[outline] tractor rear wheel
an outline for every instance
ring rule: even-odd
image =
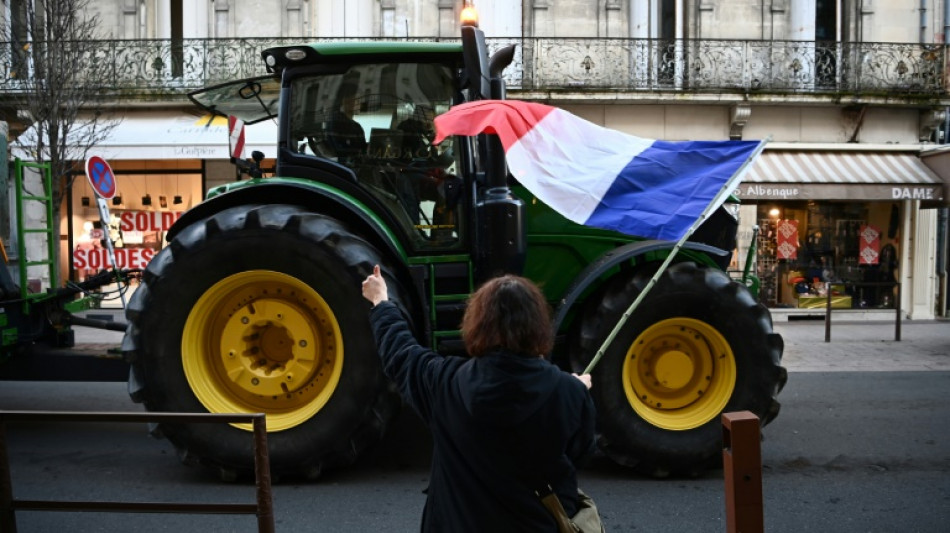
[[[611,459],[651,476],[694,475],[721,463],[721,413],[748,409],[759,417],[763,426],[776,416],[780,407],[775,398],[786,382],[786,371],[780,364],[784,344],[780,335],[773,333],[770,315],[741,284],[731,281],[724,272],[683,262],[668,268],[624,325],[592,372],[594,386],[591,391],[599,412],[600,447]],[[585,354],[573,362],[576,368],[584,368],[656,271],[655,266],[642,268],[633,276],[616,279],[589,308],[581,322],[576,354]]]
[[[285,205],[245,206],[227,209],[184,229],[149,265],[126,313],[130,324],[122,350],[131,365],[130,394],[152,411],[266,413],[271,470],[278,476],[314,478],[325,468],[349,463],[379,438],[399,407],[399,397],[383,375],[368,320],[369,305],[361,298],[360,283],[377,263],[387,270],[378,251],[334,219]],[[184,461],[201,463],[214,468],[226,479],[254,471],[250,424],[161,424],[157,429],[175,445]],[[387,281],[398,300],[399,284],[389,277]]]

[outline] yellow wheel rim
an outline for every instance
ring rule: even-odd
[[[279,431],[294,427],[308,420],[323,408],[333,394],[339,382],[343,363],[343,344],[339,324],[330,307],[318,293],[297,278],[277,272],[257,270],[238,273],[221,280],[204,293],[188,315],[182,338],[182,362],[187,381],[195,395],[209,412],[265,412],[268,432]],[[250,432],[251,424],[232,424]]]
[[[626,354],[622,372],[623,385],[628,402],[641,418],[658,427],[670,430],[689,430],[700,426],[719,415],[725,407],[734,390],[736,378],[736,362],[730,346],[716,329],[702,321],[683,317],[664,320],[653,325],[639,335]]]

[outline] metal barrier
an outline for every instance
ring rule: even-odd
[[[112,412],[92,412],[0,411],[0,531],[16,533],[16,510],[40,511],[185,513],[198,514],[256,514],[259,533],[274,533],[274,524],[269,459],[267,445],[265,415],[261,413],[251,414],[144,413]],[[21,500],[13,497],[6,439],[6,425],[7,421],[132,422],[208,423],[252,423],[253,429],[255,463],[256,503],[252,504],[90,501]]]
[[[896,287],[895,306],[895,341],[901,341],[901,284],[898,282],[863,282],[861,283],[846,283],[854,287]],[[826,281],[826,292],[827,296],[825,320],[825,342],[831,342],[831,319],[833,306],[832,305],[832,292],[831,287],[832,283]]]

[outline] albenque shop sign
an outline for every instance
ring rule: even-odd
[[[943,200],[943,189],[941,185],[930,185],[918,184],[914,185],[862,184],[788,184],[766,183],[743,183],[735,190],[735,194],[743,199],[756,200],[875,200],[883,201],[904,200],[920,200],[939,201]]]

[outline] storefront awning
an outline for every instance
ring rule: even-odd
[[[197,116],[180,114],[156,113],[138,113],[122,119],[89,153],[99,155],[108,160],[222,159],[229,160],[229,137],[226,117]],[[250,157],[252,150],[259,150],[269,157],[276,157],[277,127],[271,120],[246,127],[245,156]],[[30,127],[11,145],[12,155],[25,160],[35,160],[30,148],[36,144],[33,140],[34,130]]]
[[[752,165],[736,192],[742,199],[763,200],[838,200],[883,201],[918,200],[929,202],[944,202],[946,197],[942,179],[922,162],[915,152],[823,152],[801,151],[766,151]]]
[[[921,152],[920,157],[922,162],[938,176],[943,180],[944,194],[943,200],[935,207],[943,207],[950,206],[950,146],[945,145],[941,147]],[[924,207],[934,207],[929,205],[924,205]]]

